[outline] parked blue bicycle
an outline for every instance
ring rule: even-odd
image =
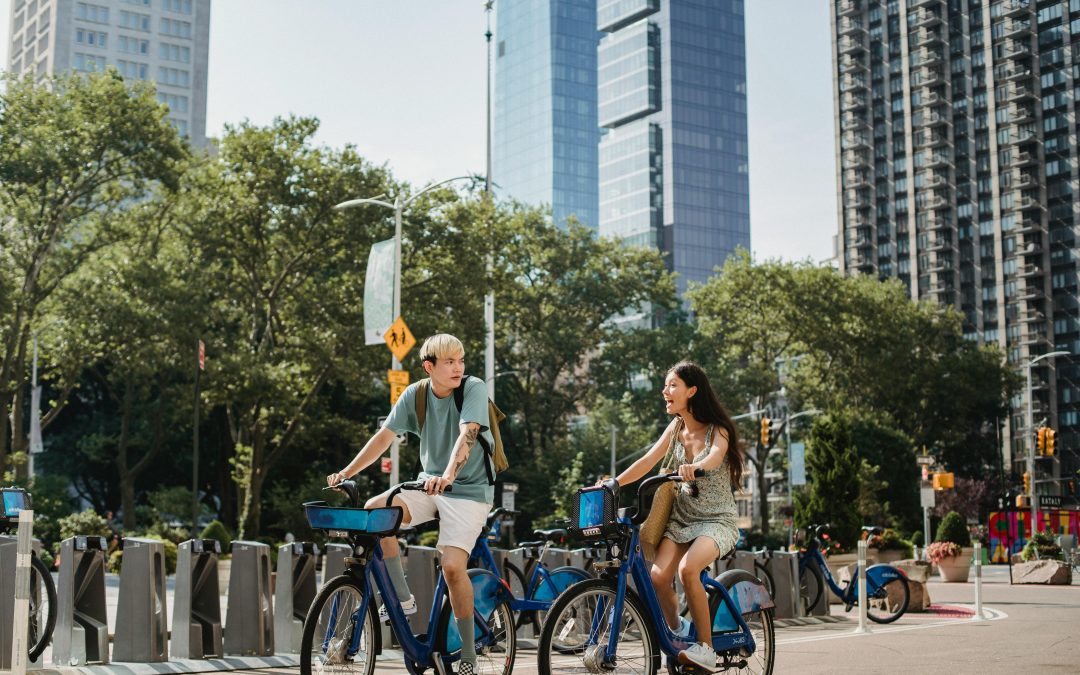
[[[852,582],[842,587],[836,583],[821,552],[822,540],[828,540],[828,525],[812,525],[805,529],[807,534],[806,550],[799,553],[799,574],[802,597],[808,614],[812,612],[821,601],[827,602],[827,598],[823,598],[826,585],[844,603],[846,611],[858,605],[858,565],[854,569]],[[903,615],[908,606],[910,592],[906,576],[900,569],[888,564],[875,564],[866,569],[867,589],[867,617],[878,623],[891,623]]]
[[[331,536],[345,538],[352,548],[344,573],[326,582],[313,601],[305,620],[301,643],[300,662],[302,674],[337,672],[372,675],[382,647],[374,591],[378,590],[388,611],[391,627],[403,651],[406,670],[416,675],[430,668],[440,675],[451,673],[451,663],[459,660],[461,641],[448,597],[446,582],[439,571],[425,634],[414,635],[386,569],[380,542],[383,537],[398,536],[404,511],[397,506],[370,509],[356,508],[360,501],[354,481],[343,481],[334,487],[348,494],[350,507],[332,507],[321,501],[304,504],[308,520],[313,529],[324,530]],[[512,672],[517,646],[508,588],[494,573],[482,569],[470,569],[468,573],[473,584],[477,666],[477,673],[507,675]],[[388,505],[400,490],[423,490],[423,481],[415,481],[398,485],[387,498]]]
[[[517,513],[498,507],[489,514],[486,529],[477,540],[470,557],[470,567],[474,564],[500,575],[509,584],[513,597],[509,604],[516,614],[518,627],[532,621],[538,630],[542,625],[545,613],[559,594],[572,584],[593,577],[585,570],[569,566],[561,566],[550,570],[544,559],[553,544],[565,544],[568,538],[568,531],[564,528],[536,530],[532,534],[539,539],[535,541],[523,542],[519,545],[528,563],[525,574],[509,560],[504,560],[501,571],[489,547],[489,541],[499,541],[501,537],[501,519]]]
[[[571,531],[584,537],[607,541],[608,559],[593,565],[601,570],[601,578],[582,581],[566,589],[553,604],[544,623],[538,649],[538,669],[545,675],[568,673],[629,673],[653,675],[661,668],[661,654],[666,654],[669,674],[696,674],[705,672],[695,666],[678,664],[677,654],[699,639],[692,629],[690,637],[677,635],[669,629],[657,599],[639,541],[639,528],[647,514],[646,506],[655,490],[666,481],[681,482],[678,473],[649,477],[639,487],[637,506],[615,510],[615,494],[605,485],[580,490],[576,498]],[[710,613],[713,619],[711,642],[717,654],[716,670],[732,669],[741,672],[771,674],[774,658],[773,601],[762,582],[745,570],[729,570],[712,579],[704,569],[701,578],[709,598]]]

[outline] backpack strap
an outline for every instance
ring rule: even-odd
[[[427,393],[429,386],[429,377],[418,381],[418,386],[415,401],[415,411],[419,430],[422,434],[426,416],[426,409]]]
[[[489,485],[495,485],[494,473],[492,469],[493,457],[493,450],[481,432],[477,438],[485,454],[485,458],[484,465]],[[459,414],[463,408],[464,396],[464,389],[468,378],[467,376],[462,379],[460,386],[453,391],[454,398]],[[489,430],[491,425],[489,409]]]

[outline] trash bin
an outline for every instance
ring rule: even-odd
[[[278,652],[299,653],[304,620],[317,592],[315,564],[319,549],[313,542],[294,542],[280,546],[278,551],[276,584],[274,596],[274,640]]]
[[[197,659],[223,656],[223,638],[218,580],[218,556],[220,552],[220,542],[214,539],[194,539],[179,544],[174,601],[171,651],[174,658]]]
[[[98,536],[77,535],[61,542],[61,561],[57,594],[57,616],[53,639],[53,663],[65,666],[80,666],[94,663],[109,664],[108,630],[105,597],[105,564],[106,538]]]
[[[232,557],[231,573],[229,583],[227,616],[224,631],[225,655],[269,656],[274,654],[273,600],[270,585],[271,577],[269,548],[266,544],[250,541],[233,541],[230,548]]]
[[[165,591],[165,576],[164,544],[161,540],[124,537],[120,542],[123,551],[112,661],[151,663],[168,661],[167,601]]]

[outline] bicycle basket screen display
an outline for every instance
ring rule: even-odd
[[[3,490],[3,503],[5,516],[9,518],[17,518],[20,510],[27,509],[26,498],[26,494],[20,490]]]
[[[605,523],[605,501],[606,493],[602,490],[584,492],[579,495],[580,501],[578,519],[578,527],[581,529],[603,526]]]

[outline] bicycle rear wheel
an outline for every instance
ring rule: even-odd
[[[867,617],[878,623],[891,623],[904,614],[908,606],[910,593],[907,579],[901,574],[895,578],[888,580],[883,586],[879,587],[873,595],[867,597]]]
[[[373,675],[375,667],[376,651],[375,632],[379,627],[374,601],[369,600],[362,630],[357,639],[356,632],[364,593],[353,578],[342,575],[328,581],[315,597],[305,619],[300,651],[300,669],[302,675],[326,673],[346,673],[360,675]],[[356,649],[351,648],[355,641]]]
[[[814,563],[809,563],[800,573],[800,597],[804,603],[805,611],[807,615],[811,614],[815,609],[822,598],[825,586],[824,579],[821,572]]]
[[[620,616],[613,616],[616,588],[614,582],[604,579],[588,579],[575,584],[562,593],[552,606],[544,623],[538,647],[538,664],[540,672],[545,675],[559,675],[565,673],[602,672],[655,675],[660,665],[660,653],[657,637],[652,627],[654,621],[636,595],[630,592],[626,594]],[[613,630],[617,635],[618,644],[614,663],[604,664],[605,650]]]
[[[30,661],[36,661],[45,650],[52,637],[56,618],[57,598],[55,586],[51,573],[35,552],[31,558],[31,575],[28,642],[29,646],[28,654]]]

